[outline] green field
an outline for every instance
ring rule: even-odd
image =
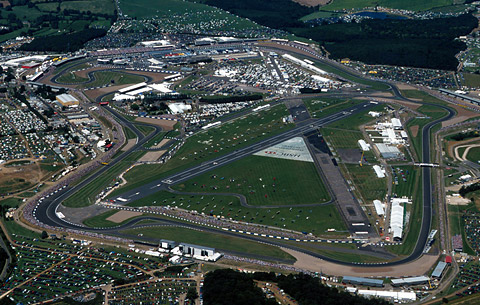
[[[106,212],[105,212],[95,216],[89,218],[84,220],[83,224],[89,227],[114,227],[130,221],[133,217],[125,220],[122,222],[118,223],[107,220],[109,217],[119,212],[118,210],[111,210]]]
[[[211,233],[204,232],[175,227],[162,227],[158,228],[151,228],[127,230],[121,232],[134,235],[142,234],[147,237],[158,239],[164,239],[173,240],[179,242],[190,243],[208,247],[212,247],[220,250],[240,252],[252,255],[257,255],[269,257],[275,262],[275,259],[288,260],[295,260],[294,258],[277,247],[258,243],[240,238]]]
[[[88,81],[89,79],[78,76],[73,72],[65,72],[63,75],[56,79],[59,83],[73,84],[74,83],[83,83]]]
[[[373,169],[372,166],[368,166],[366,165],[362,166],[354,164],[345,164],[345,167],[352,178],[355,185],[362,195],[363,198],[368,201],[372,201],[377,199],[382,200],[384,199],[387,191],[387,182],[386,178],[377,178]]]
[[[322,118],[327,116],[341,111],[348,108],[352,107],[358,104],[366,101],[337,99],[331,98],[315,97],[317,98],[311,98],[304,101],[307,108],[312,117],[317,118]]]
[[[480,75],[478,74],[469,73],[465,73],[463,74],[464,78],[464,85],[470,88],[479,88],[480,86]]]
[[[439,7],[450,6],[458,3],[458,1],[452,0],[426,0],[422,1],[410,0],[361,0],[363,1],[355,0],[334,0],[329,4],[322,7],[322,10],[332,11],[336,10],[351,9],[358,9],[368,7],[373,7],[378,6],[391,8],[398,9],[403,9],[417,11],[423,11],[428,10]]]
[[[57,3],[32,1],[33,5],[19,5],[19,3],[12,4],[11,17],[9,12],[3,14],[0,18],[0,25],[8,25],[12,17],[27,23],[22,24],[22,27],[9,33],[0,36],[0,41],[3,41],[24,35],[25,32],[30,31],[29,35],[37,37],[55,34],[62,32],[79,31],[92,26],[100,26],[107,29],[110,27],[111,20],[104,17],[108,15],[110,17],[114,15],[115,8],[114,1],[110,0],[84,0],[80,1],[64,1]],[[53,12],[57,17],[54,23],[47,20]],[[63,10],[74,10],[76,13],[63,14]],[[78,10],[82,14],[77,14]]]
[[[475,255],[475,253],[469,245],[467,241],[466,235],[464,229],[465,223],[462,217],[464,213],[464,211],[469,209],[469,207],[473,209],[473,204],[468,205],[470,206],[448,205],[448,211],[450,231],[451,236],[459,234],[462,235],[463,245],[463,252],[467,253],[471,255]]]
[[[325,186],[315,167],[314,163],[273,158],[252,155],[243,159],[204,174],[174,187],[176,190],[188,192],[232,193],[245,195],[249,205],[271,205],[275,206],[320,203],[327,202],[330,198]]]
[[[361,111],[353,115],[341,120],[332,123],[327,125],[327,127],[332,128],[344,129],[349,130],[360,130],[359,127],[370,122],[375,121],[375,118],[371,117],[367,112],[374,111],[380,112],[384,111],[385,106],[380,104],[366,110]]]
[[[247,116],[233,120],[214,128],[199,132],[187,138],[185,143],[168,162],[164,164],[144,165],[137,166],[127,173],[124,178],[128,181],[127,185],[115,191],[112,196],[134,188],[157,179],[161,179],[167,175],[193,166],[239,149],[293,128],[294,124],[287,124],[283,123],[282,118],[289,115],[288,111],[284,105],[279,105],[258,113],[253,113]]]
[[[285,228],[298,231],[315,233],[317,235],[339,235],[339,231],[347,230],[342,219],[334,204],[329,205],[312,207],[272,208],[247,208],[241,206],[238,198],[229,196],[215,195],[186,195],[174,194],[163,191],[144,198],[127,204],[129,206],[137,207],[148,206],[171,206],[206,214],[220,216],[229,219]],[[329,233],[325,232],[330,228],[335,228],[337,232]]]
[[[262,27],[255,23],[247,19],[236,16],[220,9],[203,4],[194,2],[179,0],[156,0],[158,1],[140,0],[132,1],[120,0],[120,6],[124,14],[133,17],[140,19],[147,18],[156,18],[163,21],[163,25],[169,26],[172,22],[176,23],[180,26],[187,24],[192,24],[202,26],[202,22],[205,25],[213,20],[219,21],[219,25],[218,29],[225,30],[257,29]]]
[[[113,183],[123,171],[127,169],[132,163],[140,158],[145,152],[141,151],[137,151],[132,153],[127,157],[123,160],[112,166],[108,165],[105,166],[109,166],[108,170],[71,196],[66,199],[62,204],[68,207],[82,207],[86,206],[91,205],[94,201],[95,196],[104,188]]]
[[[7,198],[5,199],[0,199],[0,205],[12,207],[17,207],[21,204],[22,200],[23,199],[17,198]]]
[[[421,170],[412,166],[393,166],[397,173],[398,180],[398,184],[393,184],[392,193],[397,195],[395,197],[404,197],[402,196],[412,197],[413,193],[421,175]],[[403,181],[402,177],[398,169],[403,170],[405,177],[407,181]]]
[[[145,78],[143,76],[125,73],[122,72],[104,71],[93,72],[93,77],[96,79],[91,82],[88,82],[81,86],[83,88],[87,88],[98,87],[106,85],[123,85],[127,84],[140,83],[145,81]]]
[[[336,149],[360,148],[357,140],[364,139],[363,134],[359,131],[328,128],[322,128],[321,132],[323,136],[327,138]]]
[[[480,159],[480,147],[475,147],[470,149],[467,155],[467,159],[475,163],[479,163]]]

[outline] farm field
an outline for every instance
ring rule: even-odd
[[[289,229],[304,232],[311,232],[317,235],[338,235],[342,231],[346,230],[343,220],[337,210],[335,205],[331,204],[322,206],[308,207],[250,208],[241,206],[238,198],[232,196],[214,195],[201,195],[175,194],[165,191],[163,191],[127,204],[129,206],[135,207],[152,206],[167,206],[190,210],[211,215],[222,216],[234,220],[243,221]],[[325,232],[331,228],[335,228],[337,232],[329,233]]]
[[[249,205],[269,205],[276,206],[320,203],[328,201],[330,197],[322,180],[318,173],[314,163],[257,156],[250,156],[225,166],[211,171],[174,187],[177,191],[194,192],[225,193],[241,194],[245,196]]]

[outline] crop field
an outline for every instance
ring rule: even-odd
[[[352,178],[354,183],[356,187],[360,192],[365,200],[372,201],[376,199],[383,200],[385,197],[387,189],[387,182],[386,178],[377,178],[372,166],[363,166],[357,165],[345,164],[345,167]]]
[[[186,195],[174,194],[164,191],[127,204],[129,206],[137,207],[148,206],[169,206],[194,211],[211,215],[222,216],[228,219],[284,228],[304,232],[310,232],[320,235],[339,235],[338,231],[345,231],[346,227],[335,205],[331,204],[322,206],[304,207],[260,208],[250,208],[241,206],[238,198],[229,196],[217,195]],[[331,233],[325,232],[331,228],[335,228],[337,232]]]
[[[294,124],[287,124],[283,123],[282,118],[289,115],[288,111],[284,105],[278,105],[268,110],[246,116],[207,130],[199,132],[188,138],[185,143],[166,164],[154,165],[145,165],[137,166],[126,174],[125,178],[129,183],[112,194],[114,195],[166,176],[169,173],[190,167],[221,156],[231,152],[293,128]]]
[[[176,190],[188,192],[229,193],[241,194],[245,196],[249,205],[267,205],[276,206],[320,203],[327,202],[330,198],[323,182],[317,171],[314,163],[257,156],[250,156],[241,160],[204,174],[174,187]]]
[[[322,10],[332,11],[336,10],[349,9],[358,9],[368,7],[373,7],[377,6],[399,9],[403,9],[417,11],[422,11],[440,7],[455,5],[459,1],[451,0],[427,0],[423,1],[407,0],[368,0],[364,1],[354,0],[333,0],[332,3],[322,7]]]
[[[147,228],[126,230],[121,232],[134,235],[142,234],[147,237],[158,239],[165,239],[194,244],[214,248],[219,250],[240,252],[245,254],[266,256],[271,258],[271,260],[279,259],[284,260],[294,260],[294,258],[277,247],[263,244],[236,237],[227,236],[182,228],[172,227],[159,227],[157,228]]]

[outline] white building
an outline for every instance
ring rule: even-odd
[[[391,229],[393,240],[397,241],[401,241],[403,236],[404,218],[404,207],[402,204],[410,202],[408,198],[392,198],[391,203],[390,229]]]
[[[362,139],[358,140],[358,142],[359,145],[363,152],[364,151],[370,151],[371,147],[370,144],[366,143],[366,141]]]
[[[373,290],[358,290],[357,294],[366,297],[374,297],[383,298],[399,302],[411,302],[416,300],[416,292],[395,291]]]
[[[192,109],[192,106],[188,104],[180,103],[171,103],[167,105],[172,114],[176,114],[183,113]]]
[[[379,200],[375,200],[373,201],[376,212],[378,215],[379,216],[384,216],[385,213],[384,208],[384,204]]]
[[[400,120],[397,118],[392,118],[391,121],[393,128],[397,130],[402,129],[403,129],[403,127]]]
[[[385,169],[383,169],[378,165],[374,165],[373,168],[377,176],[377,178],[385,178]]]

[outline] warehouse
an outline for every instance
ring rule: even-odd
[[[56,95],[56,100],[62,105],[60,106],[69,107],[75,107],[79,105],[79,101],[76,98],[69,94],[62,94],[57,96]]]
[[[381,287],[385,286],[383,284],[383,280],[379,280],[366,278],[349,276],[344,276],[342,280],[343,283],[359,285],[366,286]]]
[[[442,261],[440,261],[437,265],[432,273],[432,277],[435,278],[440,278],[442,277],[445,270],[447,266],[447,263]]]
[[[400,150],[396,147],[394,146],[388,145],[381,143],[377,144],[375,144],[380,153],[384,159],[400,159],[403,155]]]
[[[170,252],[175,255],[179,255],[205,261],[216,261],[223,255],[217,252],[216,252],[214,248],[204,247],[203,246],[181,243]]]
[[[429,283],[427,282],[430,281],[430,278],[426,276],[418,276],[416,277],[412,277],[396,279],[392,279],[391,282],[392,286],[398,286],[417,285]]]
[[[372,290],[358,290],[358,295],[360,295],[366,297],[374,297],[381,298],[389,300],[396,302],[409,302],[414,301],[416,300],[416,296],[415,292],[394,291]]]

